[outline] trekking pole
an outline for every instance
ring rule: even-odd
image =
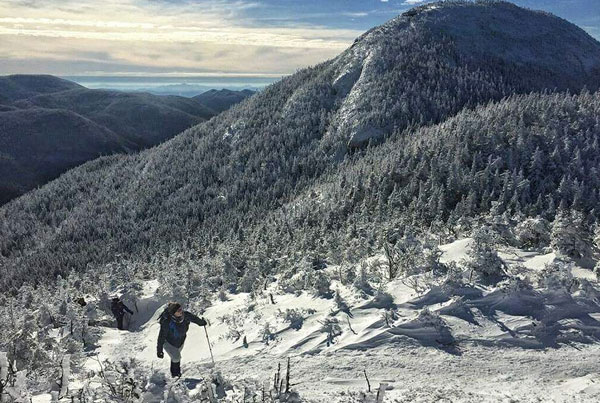
[[[213,366],[215,366],[215,363],[213,354],[211,345],[208,334],[206,326],[204,326],[205,333],[209,349]]]

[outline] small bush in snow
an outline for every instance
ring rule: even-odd
[[[537,339],[540,340],[544,340],[548,339],[549,336],[552,331],[552,329],[548,327],[545,323],[537,320],[533,320],[531,324],[530,329],[531,335]]]
[[[571,271],[573,264],[560,260],[556,260],[546,265],[539,275],[538,280],[539,287],[550,289],[559,289],[563,288],[570,289],[573,284],[573,278]]]
[[[572,258],[584,258],[591,255],[591,241],[589,232],[584,222],[584,216],[580,212],[574,211],[568,211],[561,210],[557,215],[552,225],[551,240],[551,247],[560,255]]]
[[[357,289],[362,292],[363,297],[367,295],[372,295],[374,291],[373,288],[369,282],[369,276],[366,264],[362,263],[360,268],[356,277],[353,282],[353,286]]]
[[[548,221],[539,217],[534,218],[528,218],[518,224],[515,229],[515,237],[521,248],[541,248],[549,245],[550,239],[549,232],[550,234],[550,227]]]
[[[437,313],[433,312],[426,308],[420,311],[417,320],[424,325],[434,327],[437,329],[448,327],[445,322]]]
[[[324,298],[331,298],[333,293],[330,287],[331,285],[331,281],[329,277],[325,272],[321,271],[314,271],[312,278],[312,287],[316,296]]]
[[[272,330],[269,322],[266,322],[263,328],[260,333],[261,339],[267,346],[271,340],[272,341],[275,340],[276,336],[273,332]]]
[[[153,385],[152,380],[156,379],[157,375],[151,376],[139,362],[134,359],[130,359],[126,361],[114,362],[106,360],[103,362],[98,361],[101,368],[99,373],[100,383],[99,387],[86,382],[82,390],[82,395],[91,394],[95,397],[96,401],[138,401],[148,399],[153,393]]]
[[[337,309],[348,314],[350,313],[350,309],[348,305],[341,295],[339,291],[340,290],[336,290],[334,300]]]
[[[242,309],[236,309],[234,312],[218,317],[218,320],[222,323],[228,325],[228,330],[224,337],[231,340],[236,341],[241,337],[244,324],[247,317],[247,312]]]
[[[462,287],[465,285],[465,281],[464,277],[463,272],[455,262],[451,262],[445,266],[447,267],[446,275],[441,284],[442,288],[446,289],[450,289]]]
[[[468,252],[469,259],[466,263],[467,267],[473,271],[489,279],[495,277],[504,276],[504,263],[500,258],[494,248],[498,243],[498,239],[495,233],[489,227],[483,227],[473,232],[473,242]]]
[[[393,296],[386,292],[380,291],[375,296],[371,304],[372,307],[383,309],[390,309],[394,308],[395,305]]]
[[[278,286],[286,293],[293,293],[299,295],[303,290],[307,290],[309,287],[309,275],[307,271],[296,268],[292,268],[283,272],[279,280]]]
[[[357,276],[356,269],[353,265],[349,265],[341,268],[341,280],[342,284],[353,284]]]
[[[227,294],[226,295],[226,290],[223,288],[222,287],[219,291],[218,295],[218,299],[223,302],[228,301]]]
[[[399,318],[395,309],[386,309],[381,315],[382,319],[386,322],[386,326],[388,327],[392,327],[394,321],[395,321]]]
[[[306,311],[299,309],[286,309],[286,311],[284,312],[280,310],[277,315],[278,317],[282,318],[285,322],[290,323],[290,328],[297,330],[301,329],[303,325],[305,318]]]
[[[340,336],[342,333],[342,331],[337,318],[326,317],[323,321],[320,322],[322,325],[321,331],[327,334],[327,347],[334,343],[336,337]]]
[[[598,261],[595,266],[593,270],[595,274],[597,279],[600,280],[600,261]]]
[[[512,294],[517,293],[521,291],[528,291],[533,290],[533,286],[528,278],[523,279],[516,277],[511,277],[498,285],[500,289],[504,292],[508,294]]]
[[[443,253],[437,244],[435,244],[430,241],[425,244],[423,252],[423,257],[424,267],[426,271],[431,271],[435,275],[440,275],[446,273],[448,269],[448,265],[440,262],[440,259]]]
[[[430,289],[433,284],[433,280],[431,276],[426,274],[420,275],[416,275],[410,276],[402,280],[403,284],[414,290],[417,295],[423,295],[426,291]]]
[[[330,288],[331,284],[331,280],[328,274],[323,270],[315,270],[306,266],[305,261],[300,267],[296,267],[283,273],[279,282],[280,287],[286,292],[298,294],[306,290],[312,290],[315,296],[325,298],[330,298],[333,296],[333,292]]]
[[[415,274],[422,271],[418,268],[422,265],[423,249],[422,245],[415,237],[410,234],[405,234],[402,238],[395,240],[395,243],[386,242],[384,246],[384,250],[387,260],[387,271],[386,276],[389,281],[393,280],[400,274]]]
[[[584,297],[588,299],[597,303],[600,303],[600,291],[595,288],[589,280],[583,279],[578,279],[579,284],[580,296]]]

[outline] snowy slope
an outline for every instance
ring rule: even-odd
[[[250,379],[259,384],[269,383],[278,365],[290,357],[292,364],[292,381],[302,397],[310,401],[359,401],[359,393],[366,390],[365,369],[374,390],[382,383],[388,383],[387,401],[459,401],[463,402],[500,401],[593,401],[600,397],[599,375],[600,346],[595,343],[600,335],[600,308],[597,295],[585,292],[585,286],[574,292],[527,287],[513,279],[495,286],[471,284],[457,285],[447,281],[417,293],[409,279],[388,283],[384,290],[391,298],[362,295],[356,288],[334,281],[331,288],[338,291],[350,309],[350,314],[340,312],[334,299],[317,298],[304,292],[297,295],[279,291],[276,282],[260,297],[252,300],[249,294],[227,295],[227,301],[216,301],[203,315],[212,324],[208,329],[218,370],[229,381],[246,382]],[[157,317],[163,309],[162,300],[154,293],[159,284],[154,280],[147,284],[128,333],[107,327],[99,343],[98,358],[117,361],[134,357],[143,366],[168,372],[168,361],[156,358]],[[210,375],[210,355],[203,329],[192,324],[183,353],[183,377],[202,378]],[[522,278],[538,276],[556,256],[504,247],[499,256]],[[460,264],[466,260],[471,239],[464,239],[439,247],[443,252],[442,261]],[[305,318],[300,329],[293,329],[280,315],[288,309],[300,310]],[[337,319],[341,334],[329,345],[322,324],[328,319]],[[571,267],[574,278],[591,278],[588,270]],[[96,357],[87,361],[87,370],[99,370]],[[230,335],[236,332],[247,337],[248,347]],[[273,337],[266,344],[263,334],[267,322]],[[383,255],[369,258],[370,265],[383,260]],[[338,267],[327,267],[334,277]]]

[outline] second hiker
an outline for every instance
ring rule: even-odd
[[[200,318],[187,311],[184,311],[180,303],[174,302],[170,302],[159,318],[160,326],[157,347],[157,356],[162,359],[164,357],[163,348],[171,358],[171,364],[170,369],[172,377],[181,377],[181,372],[180,363],[182,350],[190,323],[194,323],[200,326],[206,326],[207,322],[204,318]]]
[[[117,321],[117,328],[120,330],[124,330],[124,326],[123,321],[126,311],[133,316],[133,311],[130,310],[121,300],[118,296],[112,298],[111,306],[111,310]]]

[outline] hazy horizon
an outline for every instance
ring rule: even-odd
[[[283,77],[283,75],[271,77],[260,76],[234,76],[230,75],[216,76],[160,76],[155,75],[139,76],[109,76],[80,75],[76,76],[58,76],[64,79],[72,81],[91,89],[107,89],[123,91],[142,91],[162,95],[178,95],[191,97],[212,89],[226,89],[239,91],[246,89],[255,91],[261,89]]]

